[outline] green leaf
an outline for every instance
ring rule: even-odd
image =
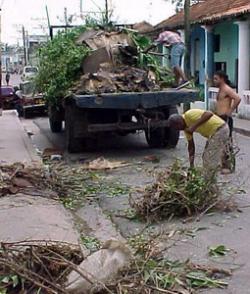
[[[15,288],[19,283],[19,279],[17,275],[13,275],[15,276],[11,276],[11,279],[13,283],[13,288]]]
[[[6,276],[2,278],[1,281],[3,283],[4,283],[8,284],[10,281],[10,277],[8,276]]]
[[[229,249],[228,249],[223,245],[219,245],[215,247],[209,247],[209,256],[218,257],[223,256],[227,255],[225,254],[231,250]]]

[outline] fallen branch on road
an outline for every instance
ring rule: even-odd
[[[146,187],[141,197],[134,197],[130,194],[130,204],[135,210],[138,215],[145,219],[149,219],[153,220],[160,219],[167,219],[173,216],[187,216],[198,215],[217,205],[219,194],[219,190],[216,183],[213,179],[208,180],[204,175],[202,170],[198,169],[187,170],[187,169],[181,166],[179,162],[176,162],[171,168],[157,174],[156,181],[152,184]]]
[[[231,276],[232,272],[228,270],[212,267],[208,265],[203,265],[195,264],[188,260],[183,262],[179,260],[172,261],[162,252],[158,246],[158,238],[155,236],[148,240],[138,235],[137,238],[133,238],[129,243],[135,252],[135,257],[129,268],[121,272],[120,276],[117,280],[110,283],[106,286],[114,293],[143,294],[157,294],[161,293],[176,294],[195,294],[197,289],[214,288],[225,288],[228,284],[224,279]]]
[[[20,294],[23,291],[28,294],[37,293],[37,291],[42,291],[39,293],[68,293],[65,289],[65,285],[68,275],[73,268],[75,271],[83,259],[80,247],[76,245],[61,242],[33,241],[22,241],[24,242],[10,243],[1,243],[0,252],[0,289],[6,293]]]

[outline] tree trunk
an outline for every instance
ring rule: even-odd
[[[109,13],[108,0],[105,0],[105,22],[107,26],[109,22]]]

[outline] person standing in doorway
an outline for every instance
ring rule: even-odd
[[[227,154],[225,154],[223,165],[224,173],[230,173],[234,168],[231,163],[233,154],[233,145],[232,139],[233,125],[233,121],[232,114],[237,108],[241,101],[241,99],[238,94],[234,91],[230,85],[230,82],[226,73],[222,71],[217,71],[214,75],[213,81],[215,86],[219,88],[218,94],[216,98],[216,102],[215,113],[223,119],[228,124],[230,132],[229,135],[229,140]]]

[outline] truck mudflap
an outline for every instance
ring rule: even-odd
[[[198,100],[198,95],[197,90],[180,90],[168,89],[170,90],[155,92],[150,92],[128,93],[113,93],[94,95],[72,95],[71,97],[75,102],[76,106],[80,108],[111,109],[135,109],[140,108],[149,109],[166,106],[175,105],[181,103],[186,103],[193,102]]]

